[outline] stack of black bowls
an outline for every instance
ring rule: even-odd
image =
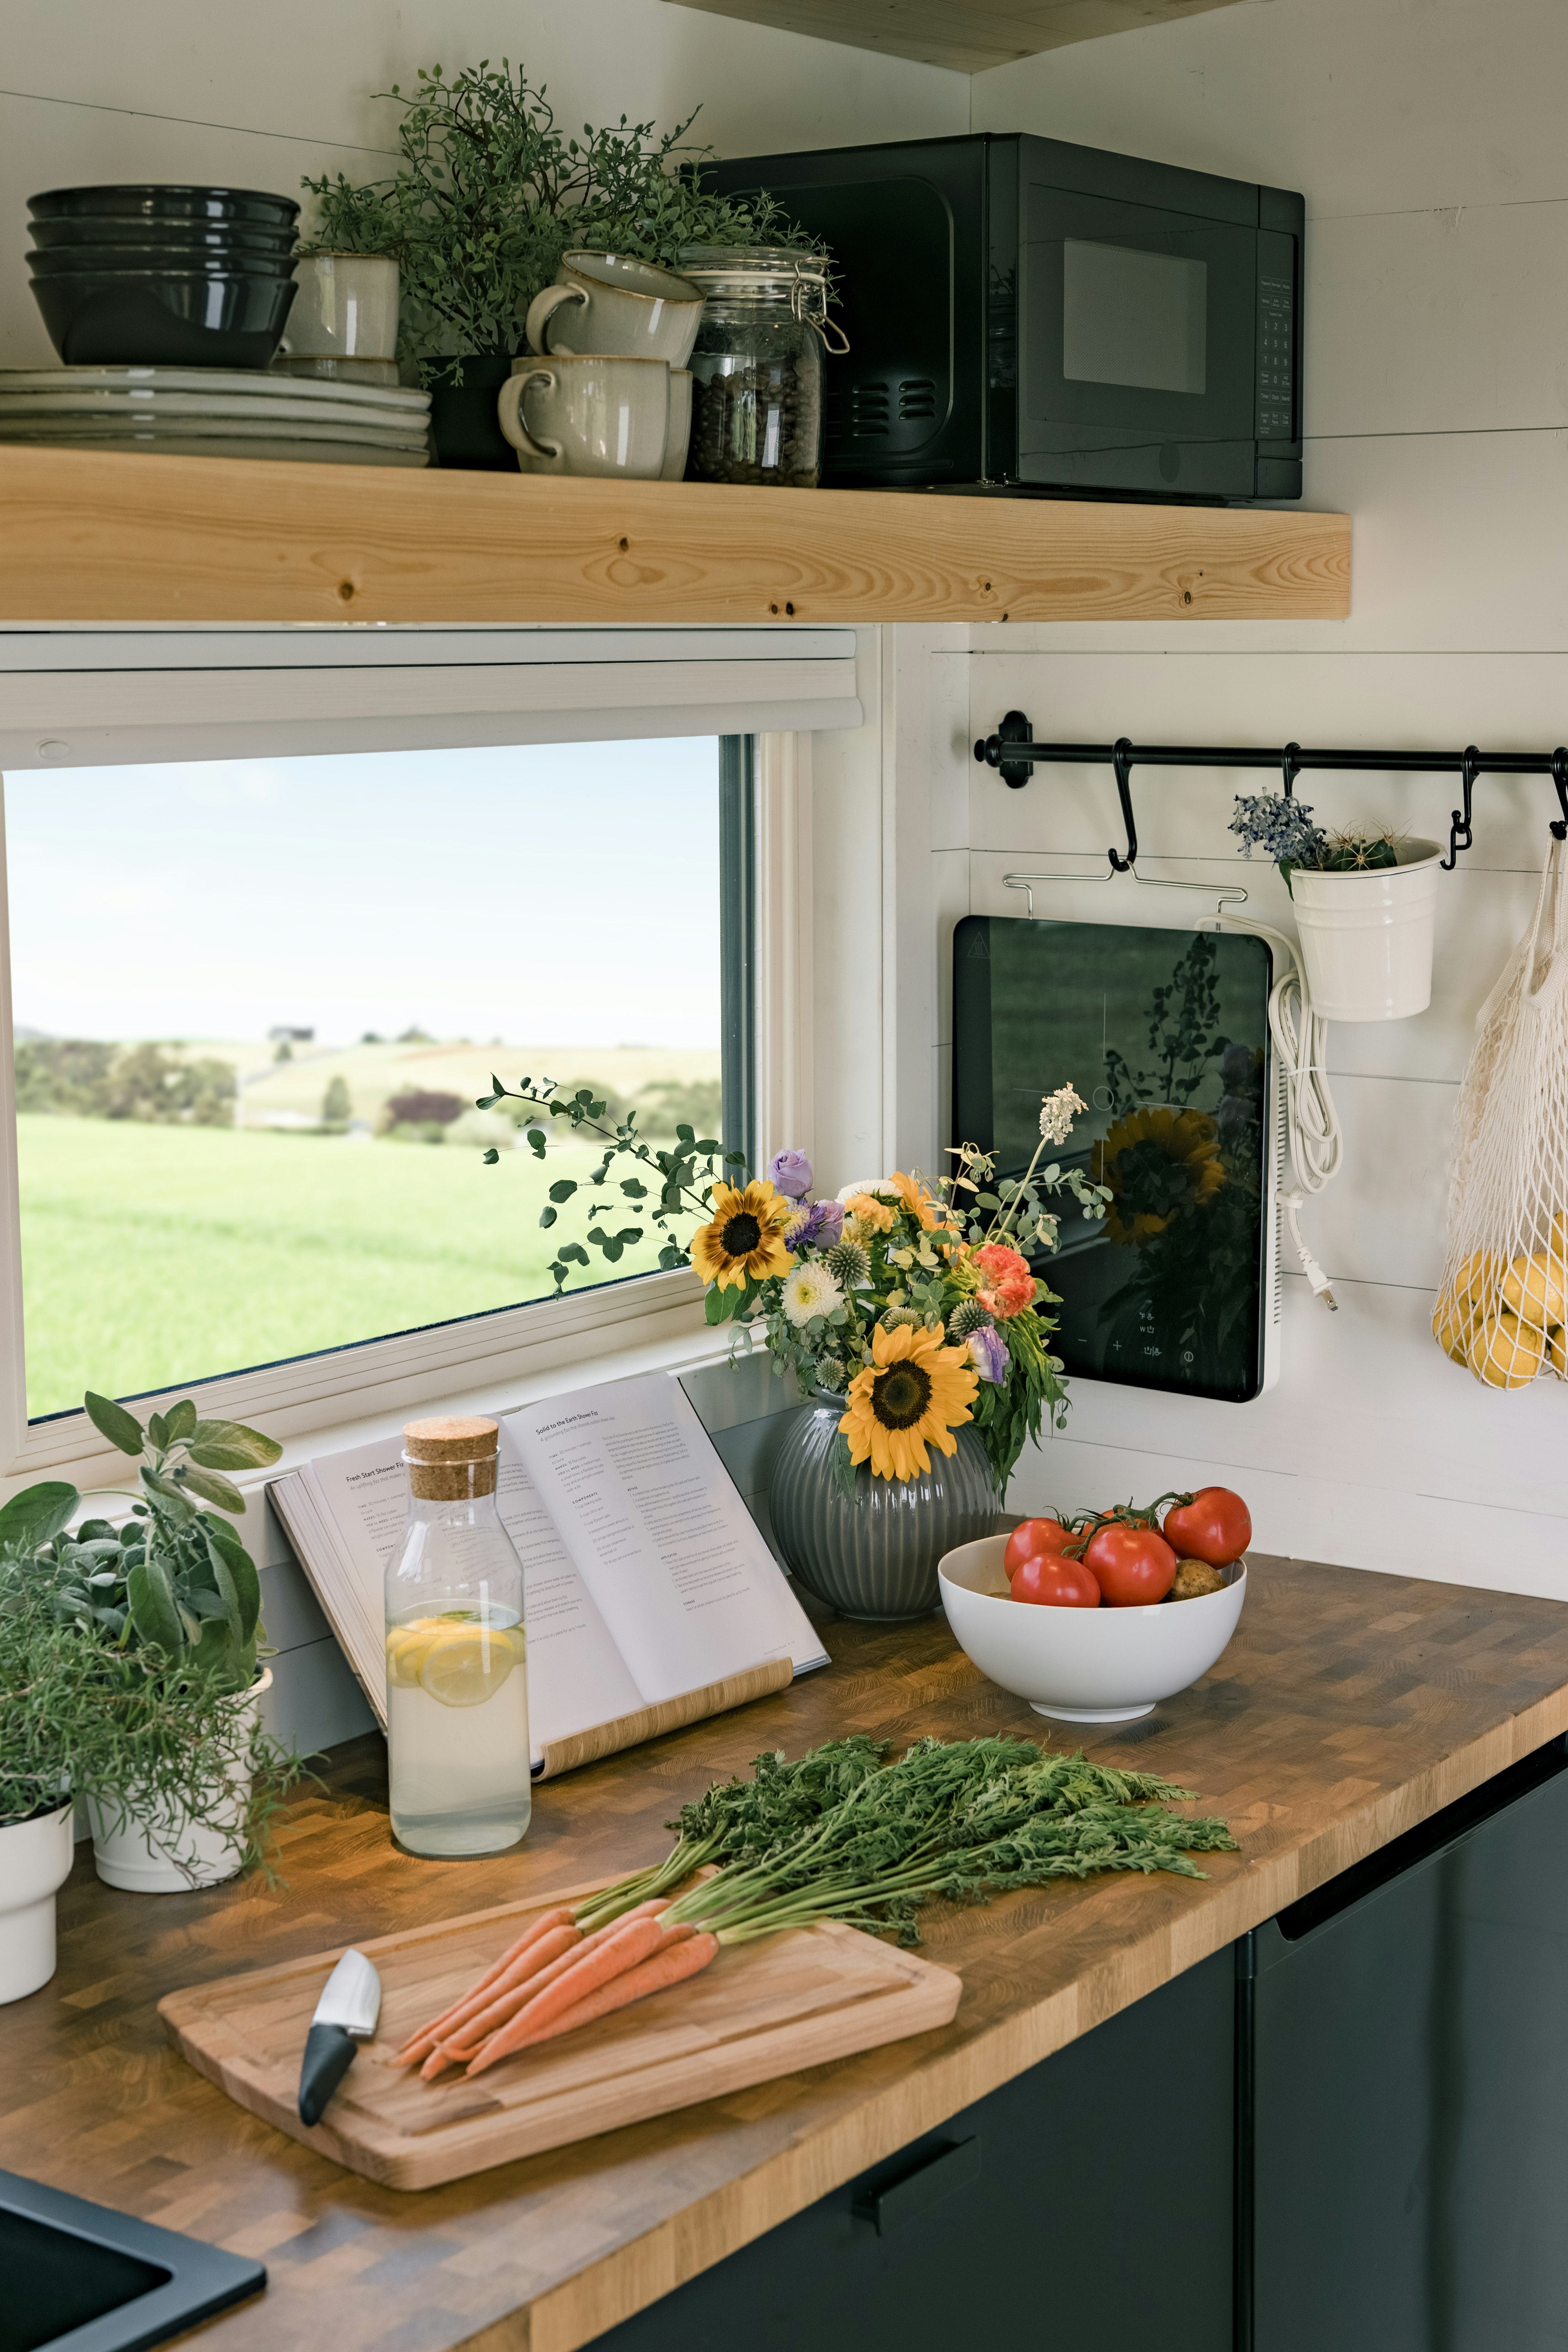
[[[300,205],[289,197],[254,191],[151,184],[95,186],[49,192],[28,200],[34,247],[28,255],[33,289],[56,351],[66,364],[265,369],[275,354],[294,295],[293,252]]]

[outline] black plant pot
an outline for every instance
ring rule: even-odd
[[[460,362],[445,362],[430,374],[432,438],[437,464],[446,468],[518,472],[517,454],[501,433],[496,414],[500,389],[510,376],[512,363],[510,353],[466,355]],[[452,383],[452,371],[460,365],[462,384]]]

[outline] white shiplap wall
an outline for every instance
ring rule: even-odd
[[[900,1096],[899,1139],[910,1157],[931,1150],[946,1095],[946,945],[958,913],[1022,911],[1000,877],[1017,865],[1101,866],[1117,827],[1109,772],[1047,771],[1016,794],[969,761],[968,741],[1016,705],[1055,738],[1552,748],[1568,731],[1568,175],[1555,120],[1568,73],[1568,8],[1542,0],[1258,0],[1165,27],[1068,48],[975,79],[974,127],[1029,131],[1301,189],[1308,202],[1306,504],[1354,516],[1353,613],[1346,624],[976,629],[969,656],[910,644],[898,660],[900,739],[930,746],[927,773],[901,764],[902,829],[930,844],[900,866],[899,929],[909,997],[934,1007],[936,1051]],[[1245,1489],[1268,1549],[1568,1598],[1568,1393],[1551,1381],[1512,1397],[1488,1393],[1437,1352],[1427,1328],[1440,1254],[1451,1113],[1478,1008],[1529,915],[1554,803],[1544,780],[1484,781],[1478,788],[1477,847],[1441,887],[1435,1002],[1416,1021],[1331,1031],[1331,1065],[1347,1139],[1347,1174],[1303,1220],[1341,1304],[1331,1317],[1297,1277],[1287,1284],[1284,1379],[1269,1397],[1241,1409],[1079,1382],[1068,1433],[1024,1466],[1015,1500],[1089,1502],[1212,1475]],[[1240,866],[1225,829],[1238,777],[1198,772],[1133,779],[1145,872],[1247,880],[1255,912],[1288,926],[1288,900],[1271,868]],[[1373,814],[1446,842],[1451,782],[1378,777],[1307,780],[1301,790],[1327,823]],[[1097,887],[1055,898],[1063,912],[1157,923],[1179,920],[1182,900]]]

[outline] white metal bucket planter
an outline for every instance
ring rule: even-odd
[[[72,1868],[74,1850],[73,1807],[68,1801],[54,1812],[0,1828],[0,2005],[17,2000],[41,1988],[52,1977],[56,1965],[56,1895]]]
[[[1314,1013],[1324,1020],[1361,1023],[1403,1018],[1424,1011],[1430,1002],[1439,850],[1436,844],[1415,839],[1399,845],[1397,866],[1335,873],[1293,868],[1290,877],[1291,896]]]
[[[135,1811],[135,1791],[127,1791],[127,1809],[122,1818],[89,1801],[88,1807],[97,1874],[108,1885],[129,1892],[183,1893],[219,1884],[237,1875],[243,1857],[243,1814],[249,1790],[248,1775],[234,1775],[231,1797],[203,1823],[172,1820],[150,1821]],[[237,1756],[247,1747],[263,1695],[271,1687],[272,1675],[268,1668],[245,1695],[236,1697]]]

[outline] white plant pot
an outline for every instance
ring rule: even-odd
[[[399,305],[398,263],[381,255],[321,253],[300,259],[296,269],[297,290],[281,346],[287,354],[341,360],[390,361],[395,356]]]
[[[1290,883],[1295,917],[1314,1011],[1325,1020],[1363,1023],[1406,1017],[1425,1011],[1430,1001],[1439,848],[1430,841],[1414,840],[1400,845],[1395,867],[1328,874],[1293,868]]]
[[[199,1825],[173,1819],[148,1820],[135,1811],[135,1791],[127,1792],[128,1809],[122,1820],[89,1801],[88,1806],[97,1874],[105,1884],[128,1892],[184,1893],[226,1882],[238,1874],[242,1857],[240,1826],[249,1790],[248,1775],[235,1775],[232,1796],[209,1821]],[[236,1697],[237,1752],[247,1745],[264,1696],[273,1682],[268,1668],[247,1692]]]
[[[52,1977],[56,1965],[56,1894],[71,1871],[74,1851],[73,1808],[68,1801],[56,1811],[0,1828],[0,2005],[17,2000],[38,1990]]]

